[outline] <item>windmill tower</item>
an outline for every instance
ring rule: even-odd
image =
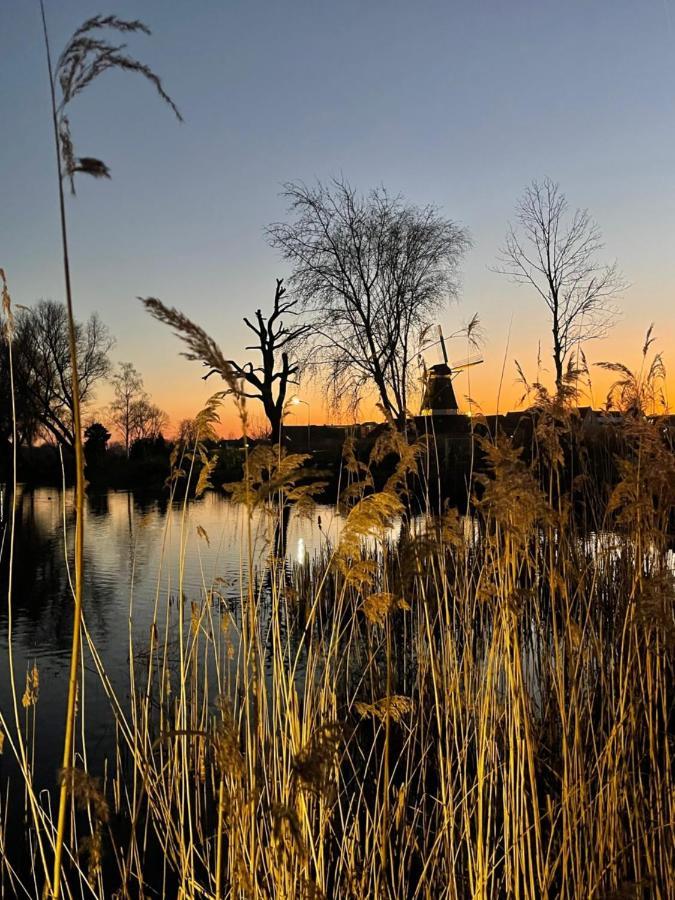
[[[481,356],[475,356],[461,361],[450,366],[441,325],[438,326],[439,339],[436,343],[440,344],[442,351],[444,362],[430,367],[425,373],[425,381],[421,407],[421,416],[456,416],[460,413],[453,385],[454,378],[458,372],[483,362]]]

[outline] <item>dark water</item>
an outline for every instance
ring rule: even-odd
[[[159,631],[178,600],[180,583],[189,618],[190,601],[210,595],[216,613],[236,608],[247,579],[248,563],[246,511],[214,493],[184,504],[145,498],[121,491],[88,496],[86,505],[85,620],[106,671],[123,705],[128,701],[130,673],[130,639],[136,656],[147,646],[156,603]],[[23,730],[27,717],[35,730],[35,787],[53,789],[60,763],[73,618],[68,559],[73,537],[73,495],[50,489],[18,490],[16,500],[11,587],[11,640],[19,714]],[[85,644],[82,714],[77,728],[85,731],[89,770],[100,773],[115,744],[111,707]],[[0,613],[0,710],[12,731],[14,716],[9,668],[9,627],[8,588],[10,564],[11,503],[5,493],[0,534],[2,542]],[[340,522],[332,507],[318,507],[312,519],[290,518],[287,547],[290,560],[313,554],[339,534]],[[4,797],[8,779],[13,783],[12,797],[24,801],[19,776],[7,738],[0,759],[0,788]],[[262,571],[273,526],[260,514],[252,520],[256,560]],[[26,711],[21,703],[27,673],[36,665],[40,684],[37,703]]]

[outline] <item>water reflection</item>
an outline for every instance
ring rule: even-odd
[[[248,562],[245,511],[212,493],[198,501],[170,505],[164,499],[113,491],[89,494],[85,509],[85,617],[89,629],[109,673],[128,674],[129,635],[140,644],[146,642],[156,606],[166,611],[168,598],[176,599],[180,587],[187,602],[205,597],[209,592],[233,611],[246,585]],[[72,628],[72,598],[69,572],[74,528],[73,494],[45,488],[32,490],[16,490],[12,588],[14,625],[13,646],[19,664],[67,656]],[[311,555],[329,533],[337,540],[340,525],[331,508],[320,508],[323,532],[311,521],[291,519],[288,541],[291,554],[301,540]],[[1,524],[5,542],[0,563],[0,652],[7,649],[7,591],[9,576],[9,539],[11,516],[6,492]],[[272,524],[260,515],[252,521],[257,562],[261,562],[273,538]],[[52,672],[54,691],[65,683],[65,669],[62,663]],[[0,680],[0,703],[5,710],[7,702],[7,682],[3,676]]]
[[[72,505],[63,504],[61,495],[53,490],[27,491],[18,490],[15,503],[15,526],[11,581],[15,640],[23,651],[36,656],[65,654],[69,648],[72,631],[72,600],[71,573],[73,514]],[[97,556],[88,546],[85,553],[85,576],[88,622],[104,641],[109,634],[105,585],[105,578],[100,576]],[[7,609],[10,564],[9,544],[11,529],[11,516],[6,516],[3,524],[5,540],[0,566],[2,589],[0,596],[0,646],[6,645]],[[102,506],[98,505],[92,519],[103,515]]]
[[[110,512],[109,494],[106,492],[87,494],[86,501],[86,507],[90,517],[95,518],[104,518],[108,516]]]

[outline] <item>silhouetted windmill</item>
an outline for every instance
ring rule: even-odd
[[[436,343],[440,344],[445,362],[431,366],[427,371],[425,368],[423,397],[421,407],[421,416],[451,416],[460,414],[453,385],[454,378],[460,371],[479,364],[483,362],[483,358],[478,355],[473,356],[450,365],[441,326],[438,326],[439,339]]]

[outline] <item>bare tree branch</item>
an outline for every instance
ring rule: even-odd
[[[362,197],[343,179],[335,179],[327,186],[309,187],[302,183],[289,183],[284,187],[293,221],[289,223],[273,223],[268,229],[269,240],[294,266],[292,285],[303,310],[309,314],[313,333],[313,368],[322,371],[336,405],[356,407],[364,393],[376,390],[385,413],[402,425],[406,416],[409,390],[408,360],[414,345],[441,305],[457,296],[457,271],[462,255],[471,244],[466,230],[442,217],[434,207],[418,208],[379,188]]]
[[[312,328],[309,324],[286,327],[280,317],[288,313],[296,315],[297,300],[284,300],[286,289],[283,285],[283,279],[277,279],[272,311],[267,319],[259,308],[256,312],[257,325],[245,317],[244,322],[258,338],[258,342],[245,348],[260,353],[261,365],[255,368],[251,361],[242,365],[230,359],[230,365],[242,381],[252,386],[255,391],[246,395],[261,402],[270,425],[272,443],[279,441],[288,387],[299,372],[299,362],[289,360],[289,352],[295,351]]]
[[[72,372],[69,346],[67,313],[64,305],[53,301],[42,301],[31,308],[23,308],[17,313],[14,350],[16,386],[22,418],[25,423],[34,422],[35,426],[27,427],[26,438],[31,440],[41,431],[59,442],[72,446],[74,441],[73,420]],[[107,329],[95,314],[85,324],[76,324],[75,333],[78,356],[78,381],[81,404],[85,405],[92,400],[95,387],[110,371],[109,353],[114,343]]]
[[[517,207],[516,218],[523,238],[510,225],[495,271],[508,276],[516,283],[529,284],[543,301],[550,313],[556,386],[559,392],[563,389],[566,363],[573,348],[587,341],[603,337],[616,320],[617,310],[613,302],[626,286],[615,264],[601,266],[595,256],[603,247],[600,231],[586,210],[577,209],[570,219],[567,201],[556,183],[546,178],[542,183],[534,181],[526,190]]]

